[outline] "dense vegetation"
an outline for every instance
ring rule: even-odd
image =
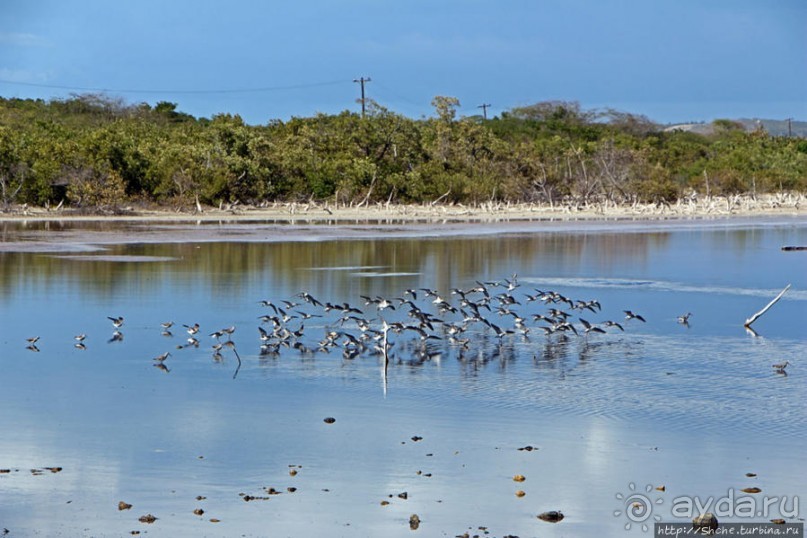
[[[435,97],[433,118],[415,120],[396,114],[370,101],[366,117],[350,112],[249,126],[238,115],[221,114],[208,119],[180,113],[174,103],[130,105],[103,95],[77,95],[65,100],[0,99],[0,201],[7,209],[11,204],[54,205],[62,202],[78,208],[112,208],[134,201],[181,207],[196,201],[207,204],[313,200],[355,204],[381,202],[404,203],[434,201],[473,203],[493,201],[559,203],[609,200],[619,203],[670,201],[697,193],[706,195],[807,190],[807,139],[773,137],[761,131],[748,132],[727,119],[714,122],[714,135],[705,136],[686,132],[667,132],[643,117],[615,111],[584,111],[574,102],[547,102],[511,110],[492,120],[457,116],[459,101],[450,97]]]

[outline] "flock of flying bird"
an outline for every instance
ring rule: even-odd
[[[258,332],[261,356],[277,356],[285,349],[293,349],[303,355],[340,350],[343,359],[354,359],[363,355],[384,356],[386,369],[393,348],[405,352],[422,361],[441,354],[444,345],[464,351],[494,338],[500,342],[514,335],[526,336],[534,331],[549,338],[568,339],[572,334],[586,339],[590,333],[623,332],[629,322],[646,322],[644,316],[624,309],[624,321],[609,320],[593,323],[582,317],[600,314],[602,307],[598,300],[575,300],[554,291],[533,289],[532,293],[517,291],[521,286],[515,274],[500,281],[477,282],[468,289],[452,288],[449,298],[430,288],[408,289],[398,298],[360,296],[363,302],[361,308],[345,302],[337,304],[321,301],[304,291],[277,304],[267,299],[258,303],[269,310],[259,317]],[[215,342],[212,346],[214,360],[224,359],[222,352],[229,349],[235,354],[240,370],[241,360],[232,337],[237,327],[231,326],[209,333]],[[185,343],[175,348],[200,347],[198,323],[182,325],[188,335]],[[108,342],[122,341],[124,317],[109,317],[115,330]],[[306,321],[324,330],[319,340],[306,338],[305,325]],[[167,372],[166,362],[172,352],[165,352],[153,358],[155,366]],[[544,305],[544,312],[521,315],[517,310],[526,310],[531,303]],[[171,337],[174,321],[161,323],[162,335]],[[75,335],[77,349],[84,350],[86,334]],[[29,351],[38,351],[37,337],[27,338]],[[677,317],[678,323],[688,327],[691,312]],[[789,362],[772,365],[777,372],[784,375]]]

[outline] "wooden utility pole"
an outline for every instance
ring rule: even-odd
[[[488,107],[491,107],[491,104],[482,104],[477,107],[477,108],[481,108],[483,111],[483,119],[486,120],[487,120],[487,116],[486,112]]]
[[[361,89],[361,100],[360,98],[362,109],[362,118],[366,117],[365,116],[366,109],[365,86],[365,82],[371,82],[371,78],[367,77],[361,77],[358,79],[354,79],[353,82],[360,83]]]
[[[787,120],[788,126],[788,136],[789,138],[792,137],[792,128],[791,126],[792,118],[788,118]]]

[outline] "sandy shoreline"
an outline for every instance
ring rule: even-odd
[[[0,240],[0,252],[76,253],[104,251],[109,245],[171,243],[328,241],[385,238],[464,237],[514,233],[601,232],[634,233],[690,228],[732,227],[807,223],[807,206],[802,197],[793,197],[786,203],[772,198],[764,201],[713,199],[707,204],[678,204],[671,206],[593,206],[578,208],[529,205],[485,205],[477,207],[454,205],[423,206],[379,205],[360,207],[338,207],[310,204],[288,204],[265,207],[208,208],[199,213],[146,209],[129,211],[114,215],[82,215],[67,211],[49,211],[39,208],[20,208],[16,211],[0,215],[3,236]]]
[[[29,221],[132,221],[167,222],[232,221],[323,222],[336,223],[361,221],[392,222],[442,221],[489,222],[511,221],[556,220],[638,219],[642,220],[707,219],[734,217],[779,216],[794,216],[807,215],[807,196],[800,194],[779,194],[754,197],[742,196],[681,200],[673,204],[644,204],[618,205],[606,203],[566,205],[488,203],[475,206],[432,204],[412,205],[384,204],[351,206],[310,203],[278,203],[261,207],[236,204],[217,208],[207,207],[200,212],[190,208],[179,209],[127,207],[113,213],[109,212],[88,213],[67,209],[54,210],[24,206],[14,207],[0,214],[0,222]]]

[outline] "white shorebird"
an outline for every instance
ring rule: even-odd
[[[779,372],[784,372],[785,370],[788,366],[790,364],[789,361],[784,361],[783,363],[773,364],[772,367]]]
[[[315,298],[313,296],[306,292],[301,292],[298,296],[308,303],[314,306],[323,306],[322,303]]]
[[[626,314],[625,319],[628,320],[632,319],[636,319],[642,322],[646,322],[646,321],[641,315],[633,313],[632,311],[628,310],[627,310],[622,311]]]
[[[689,318],[693,315],[689,312],[686,313],[686,314],[678,316],[677,319],[678,323],[684,325],[688,325],[689,323]]]
[[[124,319],[123,315],[118,317],[108,317],[108,319],[113,322],[112,323],[115,328],[120,328],[124,323]]]
[[[585,333],[593,332],[604,333],[606,332],[602,329],[593,325],[589,322],[583,318],[579,318],[580,322],[581,322],[585,329]]]

